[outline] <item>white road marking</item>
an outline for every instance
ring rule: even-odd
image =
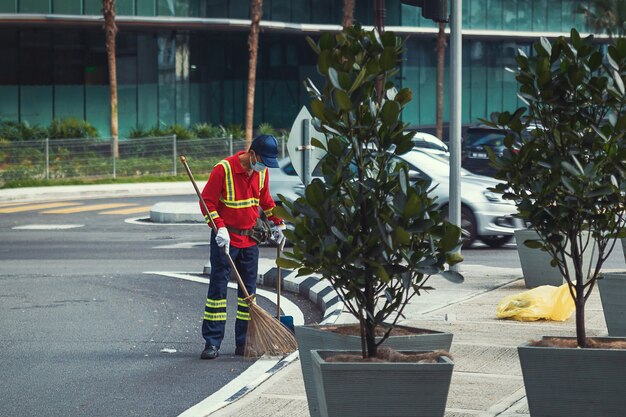
[[[86,225],[80,224],[31,224],[33,225],[17,226],[11,229],[18,230],[62,230],[82,227]]]
[[[198,246],[209,246],[210,242],[183,242],[181,243],[177,243],[175,244],[156,246],[152,248],[156,249],[192,249]]]

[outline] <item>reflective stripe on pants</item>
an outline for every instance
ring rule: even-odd
[[[202,333],[207,345],[220,346],[224,337],[226,321],[226,307],[227,285],[229,280],[231,269],[227,259],[221,248],[218,247],[212,233],[210,255],[211,273],[202,329]],[[230,247],[230,254],[239,272],[248,292],[254,295],[256,288],[256,281],[258,273],[258,258],[259,254],[258,245],[246,248]],[[244,300],[243,292],[238,287],[238,299],[235,326],[235,346],[245,346],[247,328],[250,318],[248,305]]]

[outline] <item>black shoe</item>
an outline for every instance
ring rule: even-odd
[[[235,355],[238,356],[244,356],[245,352],[245,346],[237,346],[235,350]]]
[[[219,355],[219,348],[215,346],[210,345],[205,347],[201,354],[201,359],[214,359],[218,357]]]

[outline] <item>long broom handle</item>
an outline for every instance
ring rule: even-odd
[[[210,214],[210,212],[195,181],[190,169],[187,163],[185,156],[181,155],[180,159],[194,188],[199,199],[200,203],[206,214],[205,218],[209,227],[211,227],[214,233],[217,233],[217,228]],[[248,300],[250,296],[230,254],[224,251],[232,270],[234,270],[238,283],[246,300]]]
[[[277,316],[276,316],[279,321],[280,319],[280,309],[281,287],[281,270],[280,266],[277,262]],[[281,246],[281,242],[279,242],[277,246],[277,253],[276,258],[278,262],[278,260],[279,256],[280,258]]]
[[[280,258],[281,253],[284,247],[287,239],[283,237],[282,241],[277,243],[277,301],[277,319],[280,320],[280,315],[281,309],[280,311],[281,288],[281,268],[278,262],[278,258]]]

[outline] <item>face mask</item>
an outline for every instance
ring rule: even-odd
[[[251,166],[253,170],[257,172],[261,172],[267,168],[267,166],[263,163],[258,161],[255,155],[255,161],[253,164],[251,161]]]

